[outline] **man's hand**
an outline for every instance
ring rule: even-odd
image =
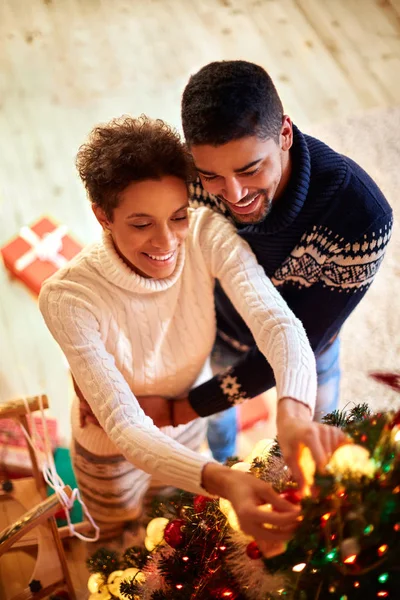
[[[170,426],[176,426],[187,423],[195,419],[199,418],[199,416],[192,408],[187,398],[178,398],[173,400],[172,413],[170,407],[170,400],[164,397],[155,395],[151,396],[142,396],[136,397],[145,414],[151,418],[157,427]]]
[[[348,441],[347,436],[337,427],[325,425],[312,421],[310,409],[301,403],[286,397],[279,402],[277,416],[277,424],[278,440],[285,460],[301,490],[305,487],[305,479],[299,465],[300,454],[303,444],[310,449],[318,470],[323,470],[335,450]]]
[[[269,483],[264,482],[249,474],[227,468],[216,463],[207,463],[203,469],[203,486],[211,494],[221,496],[229,500],[236,513],[242,531],[256,540],[263,540],[273,547],[277,544],[289,540],[298,523],[300,509],[278,495]],[[259,507],[265,504],[272,505],[273,510],[267,512]],[[270,525],[268,529],[264,524]]]
[[[136,397],[145,414],[151,418],[156,426],[160,428],[165,426],[169,426],[173,425],[171,418],[171,413],[168,399],[164,397],[155,395],[151,396],[142,396]]]

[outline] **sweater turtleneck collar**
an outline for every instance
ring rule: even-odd
[[[122,289],[140,294],[147,294],[166,290],[176,283],[182,272],[185,259],[185,244],[182,244],[179,249],[177,262],[174,271],[170,277],[157,279],[153,278],[146,278],[138,274],[129,267],[118,254],[116,250],[111,235],[103,231],[102,240],[98,245],[97,252],[97,267],[105,279]]]
[[[289,226],[298,215],[303,207],[305,201],[309,190],[311,170],[311,166],[310,155],[306,140],[303,135],[295,125],[293,125],[293,144],[290,151],[291,165],[291,174],[290,179],[281,197],[277,200],[268,216],[262,222],[251,225],[239,225],[238,229],[256,233],[273,234]]]

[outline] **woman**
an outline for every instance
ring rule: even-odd
[[[81,399],[86,400],[99,424],[87,421],[81,428],[78,396],[72,406],[73,461],[80,491],[93,516],[101,523],[123,521],[136,518],[152,475],[159,482],[195,493],[223,496],[232,502],[244,531],[256,539],[278,541],[287,538],[295,526],[298,510],[277,495],[267,483],[215,463],[197,452],[205,436],[206,420],[197,419],[186,425],[157,428],[140,407],[136,397],[151,395],[177,398],[212,376],[209,359],[216,332],[213,289],[216,276],[250,328],[260,349],[274,368],[279,399],[293,398],[313,409],[316,390],[315,360],[303,328],[263,272],[249,248],[225,219],[207,209],[188,210],[187,186],[190,162],[178,135],[164,123],[143,118],[121,118],[94,129],[87,144],[79,148],[77,166],[91,201],[94,213],[104,231],[102,241],[86,248],[80,255],[45,283],[40,294],[40,308],[47,325],[68,359]],[[326,430],[326,447],[333,449],[340,441],[340,434]],[[267,514],[258,508],[263,503],[271,503],[277,510]],[[276,528],[264,529],[263,522],[268,522]]]

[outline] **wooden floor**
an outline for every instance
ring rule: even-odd
[[[358,115],[371,108],[400,105],[400,0],[0,0],[0,245],[12,237],[21,226],[46,213],[66,224],[82,243],[90,242],[100,233],[74,170],[74,155],[93,124],[124,113],[139,114],[144,112],[153,117],[161,117],[179,127],[180,96],[190,74],[211,60],[242,58],[259,63],[270,72],[284,101],[285,109],[299,126],[306,129],[322,122]],[[26,394],[34,394],[44,391],[49,395],[53,414],[59,418],[61,439],[66,442],[69,434],[68,417],[69,386],[65,361],[43,324],[34,299],[23,286],[11,280],[0,266],[0,401]],[[73,544],[70,556],[77,587],[83,589],[86,575],[82,561],[85,550],[81,544]]]

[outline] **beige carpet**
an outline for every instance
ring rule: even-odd
[[[394,211],[395,223],[392,238],[383,264],[372,286],[345,325],[342,334],[342,362],[343,378],[341,394],[341,403],[368,401],[373,408],[387,408],[400,405],[400,394],[372,380],[367,374],[374,370],[390,370],[400,372],[400,172],[400,108],[372,111],[343,121],[316,126],[310,133],[321,139],[338,151],[351,157],[363,167],[377,182],[389,201]]]

